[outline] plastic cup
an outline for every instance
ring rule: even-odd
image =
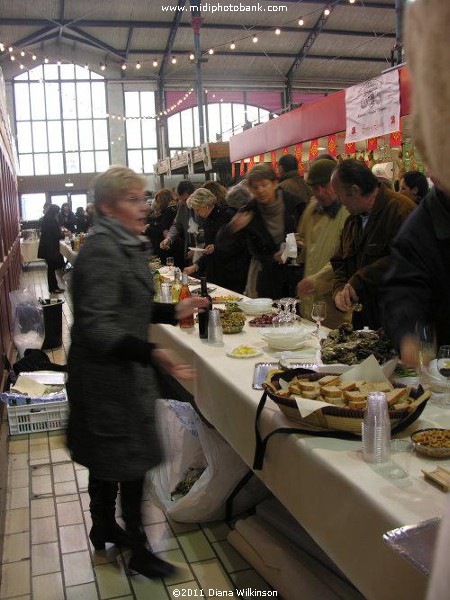
[[[223,345],[223,332],[220,317],[220,311],[217,309],[213,309],[209,311],[208,330],[208,343],[212,345]]]
[[[402,479],[409,476],[414,447],[411,441],[407,440],[395,439],[391,441],[391,460],[389,464],[389,478],[394,479]]]

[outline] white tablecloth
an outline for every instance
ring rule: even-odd
[[[384,544],[381,536],[388,530],[441,515],[444,511],[446,495],[423,480],[421,469],[432,470],[437,465],[435,461],[414,456],[410,462],[410,474],[408,478],[397,480],[388,479],[361,460],[360,442],[298,435],[274,435],[268,443],[263,470],[257,474],[331,558],[367,598],[379,600],[424,599],[427,579]],[[256,329],[246,326],[243,333],[224,336],[224,347],[214,347],[199,339],[197,332],[189,333],[168,325],[157,325],[154,329],[154,340],[171,349],[182,359],[194,364],[199,374],[193,388],[194,399],[203,414],[251,467],[253,461],[255,446],[254,422],[256,409],[262,393],[252,389],[254,365],[260,361],[276,360],[269,353],[252,359],[235,359],[225,356],[226,351],[246,342],[267,350]],[[402,436],[407,438],[412,431],[434,425],[450,428],[450,409],[443,409],[430,402],[422,415]],[[264,434],[276,428],[294,426],[270,399],[262,415],[262,430]],[[450,461],[444,460],[439,465],[450,467]]]
[[[37,257],[39,242],[38,240],[22,240],[21,238],[20,245],[22,260],[22,264],[30,264],[28,263],[42,260]]]
[[[78,253],[73,250],[72,249],[70,245],[68,244],[63,240],[61,240],[60,243],[60,251],[63,256],[69,261],[69,263],[73,265],[76,259]]]

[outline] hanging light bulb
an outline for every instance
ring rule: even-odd
[[[124,63],[122,63],[121,68],[122,70],[126,70],[127,69],[127,65],[124,61]]]
[[[195,56],[192,52],[189,57],[189,58],[192,62],[195,58]]]
[[[177,62],[177,60],[175,56],[173,56],[171,62],[173,63],[171,64],[176,64]]]
[[[13,48],[11,45],[9,48],[8,46],[8,50],[11,54],[12,53],[14,49]]]
[[[23,58],[25,56],[25,52],[22,50],[20,53],[20,54]]]
[[[61,66],[61,60],[58,60],[57,63],[58,66]]]
[[[304,19],[302,18],[300,18],[298,22],[299,26],[303,26],[304,24]]]
[[[212,55],[214,54],[214,49],[212,48],[211,47],[208,51],[209,54]]]
[[[349,0],[349,3],[352,4],[356,2],[356,0]]]
[[[155,59],[154,58],[152,65],[153,63],[153,67],[157,67],[158,65],[158,61]]]
[[[14,55],[12,53],[10,56],[11,61],[14,61],[15,59]]]
[[[141,67],[141,64],[139,60],[136,64],[136,67],[135,67],[138,71]]]
[[[258,38],[255,34],[252,39],[253,43],[257,43],[258,42]]]
[[[47,64],[49,63],[49,61],[48,57],[45,57],[44,59],[44,63]]]
[[[324,11],[324,15],[327,16],[329,16],[331,12],[330,8],[328,6]]]
[[[101,71],[105,71],[106,68],[106,64],[102,63],[100,63],[100,67]]]
[[[22,71],[24,69],[24,65],[22,64],[19,65],[19,66]]]
[[[4,52],[5,48],[3,43],[0,42],[0,52]]]
[[[34,53],[32,56],[32,60],[34,61],[38,58],[37,57]]]
[[[233,50],[237,47],[236,46],[234,42],[233,41],[230,45],[230,49]]]
[[[280,35],[281,33],[281,32],[280,28],[276,28],[275,33],[276,35]]]

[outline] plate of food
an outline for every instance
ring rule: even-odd
[[[215,303],[239,302],[243,299],[242,298],[238,296],[232,295],[225,295],[223,296],[213,296],[212,298],[212,302]]]
[[[273,314],[265,313],[255,317],[248,322],[248,325],[252,327],[258,327],[262,328],[267,327],[273,327],[274,325],[273,320],[276,315],[276,313]]]
[[[191,290],[190,289],[192,295],[200,295],[201,293],[201,288],[195,288]],[[210,294],[216,290],[216,287],[212,287],[208,286],[207,289],[207,293]]]
[[[253,358],[261,355],[264,353],[260,349],[253,346],[241,345],[228,352],[227,350],[226,356],[233,358],[241,358],[239,359],[248,358]]]
[[[395,369],[398,361],[398,357],[390,341],[383,330],[354,330],[351,324],[345,323],[329,332],[328,336],[320,341],[320,347],[317,358],[318,366],[330,373],[343,373],[353,366],[360,363],[370,355],[374,355],[383,370],[386,377],[390,377]]]
[[[411,437],[415,450],[423,455],[434,458],[450,458],[450,430],[441,428],[428,428],[414,432]]]

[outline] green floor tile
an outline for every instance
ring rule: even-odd
[[[215,558],[216,556],[212,547],[202,530],[186,533],[178,535],[178,541],[186,555],[189,562],[194,562],[211,558]]]

